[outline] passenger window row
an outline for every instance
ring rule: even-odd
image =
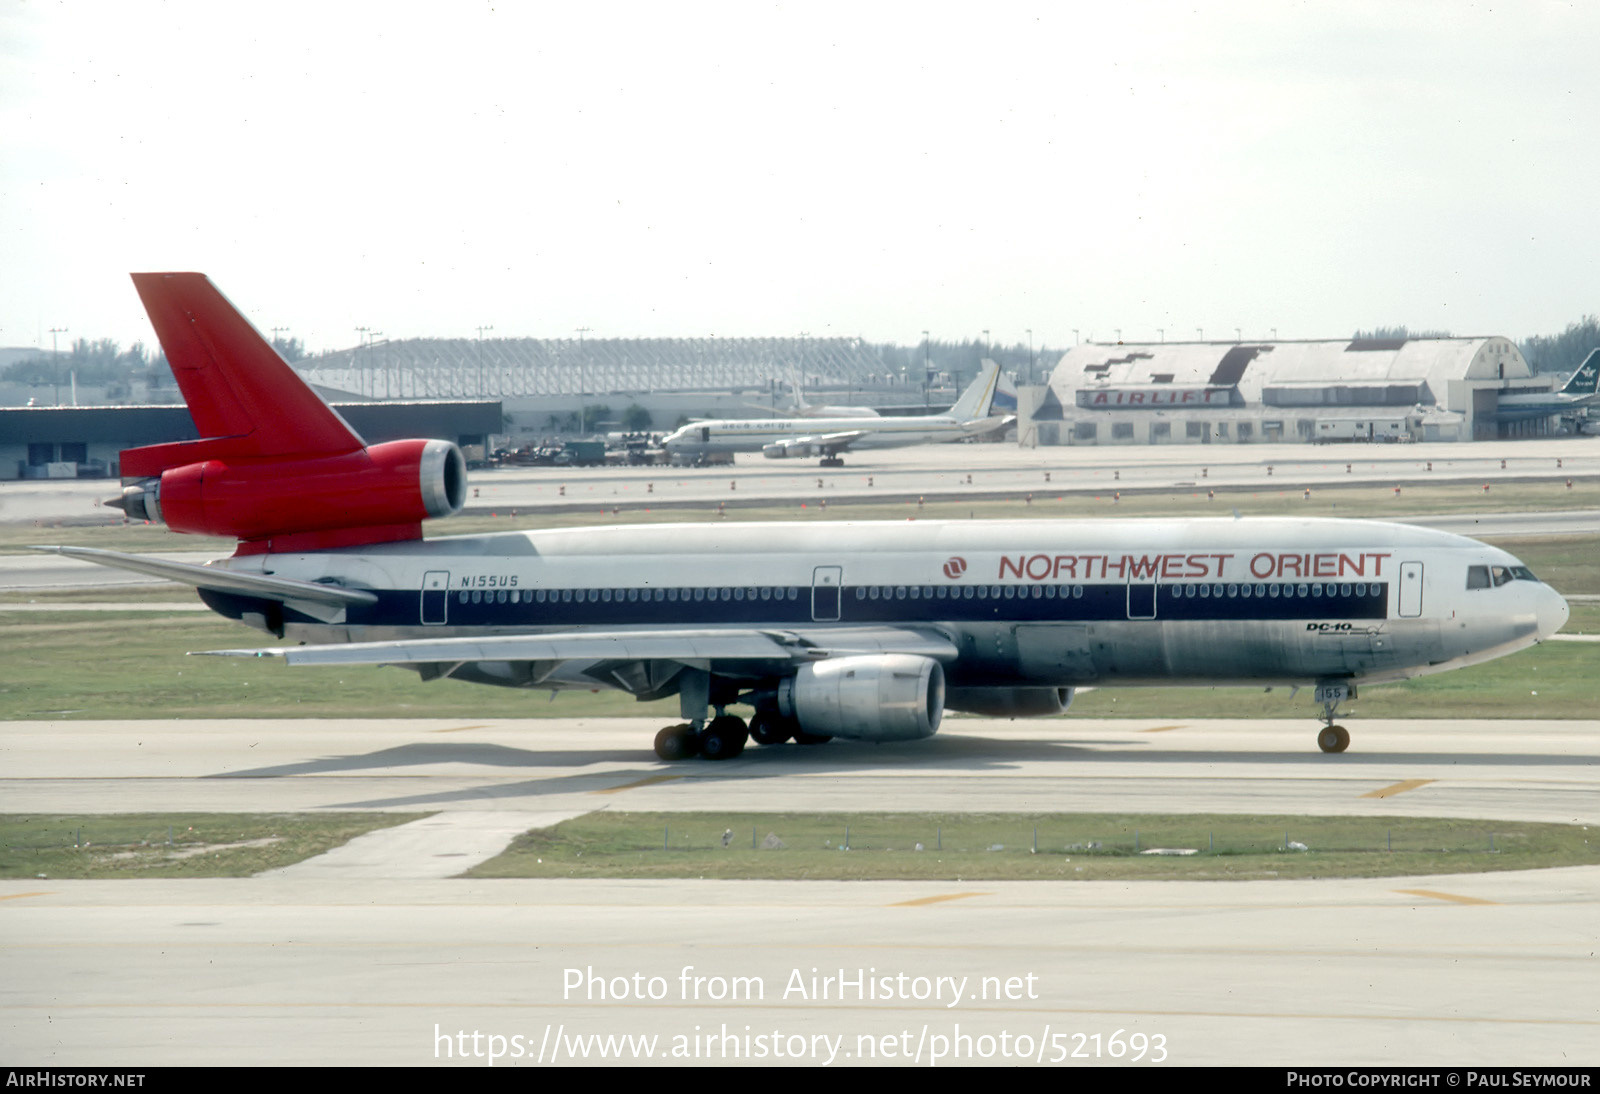
[[[1173,585],[1171,590],[1175,598],[1232,598],[1325,597],[1365,597],[1382,595],[1382,586],[1377,583],[1348,583],[1254,584],[1230,584]]]
[[[1064,586],[1046,585],[1019,586],[1015,585],[895,586],[873,586],[855,587],[855,600],[899,600],[914,599],[938,600],[1057,599],[1080,598],[1085,594],[1083,585]]]
[[[667,588],[588,589],[458,590],[458,603],[634,603],[645,602],[668,603],[717,601],[792,601],[800,599],[799,587],[747,587],[685,588],[671,587]]]

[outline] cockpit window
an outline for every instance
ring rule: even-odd
[[[1466,587],[1470,590],[1502,586],[1514,580],[1539,581],[1530,569],[1524,566],[1481,565],[1468,566]]]

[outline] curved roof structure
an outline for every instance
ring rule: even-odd
[[[1533,377],[1531,368],[1510,338],[1490,336],[1470,338],[1386,339],[1323,341],[1081,344],[1066,352],[1051,377],[1049,386],[1064,406],[1092,407],[1093,393],[1119,392],[1117,406],[1144,405],[1142,400],[1129,402],[1135,392],[1150,392],[1152,406],[1179,406],[1164,391],[1229,391],[1231,398],[1224,405],[1423,405],[1465,410],[1465,406],[1452,406],[1451,381],[1484,381],[1494,384]],[[1103,407],[1112,401],[1102,396],[1097,403]]]

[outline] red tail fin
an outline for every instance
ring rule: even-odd
[[[194,446],[150,446],[124,475],[155,474],[161,469],[150,465],[172,456],[163,466],[189,462],[196,458],[335,455],[364,448],[364,440],[295,374],[279,355],[202,273],[148,273],[131,275],[203,441],[203,453]]]
[[[163,522],[176,531],[238,537],[241,552],[314,549],[421,538],[420,521],[460,511],[465,495],[465,461],[456,445],[440,440],[403,440],[370,446],[315,393],[203,275],[194,273],[132,274],[202,440],[125,449],[121,455],[124,494],[113,502],[131,516]]]

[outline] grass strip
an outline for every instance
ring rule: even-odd
[[[253,814],[211,813],[83,815],[0,814],[0,878],[80,879],[242,877],[295,863],[327,851],[365,833],[418,819],[428,814],[354,812]]]
[[[1600,845],[1586,826],[1431,818],[1096,814],[728,813],[594,813],[522,835],[502,854],[469,871],[469,877],[568,878],[658,878],[1005,881],[1028,880],[1228,880],[1372,877],[1515,870],[1600,863]],[[1193,851],[1184,855],[1144,853],[1154,849]]]

